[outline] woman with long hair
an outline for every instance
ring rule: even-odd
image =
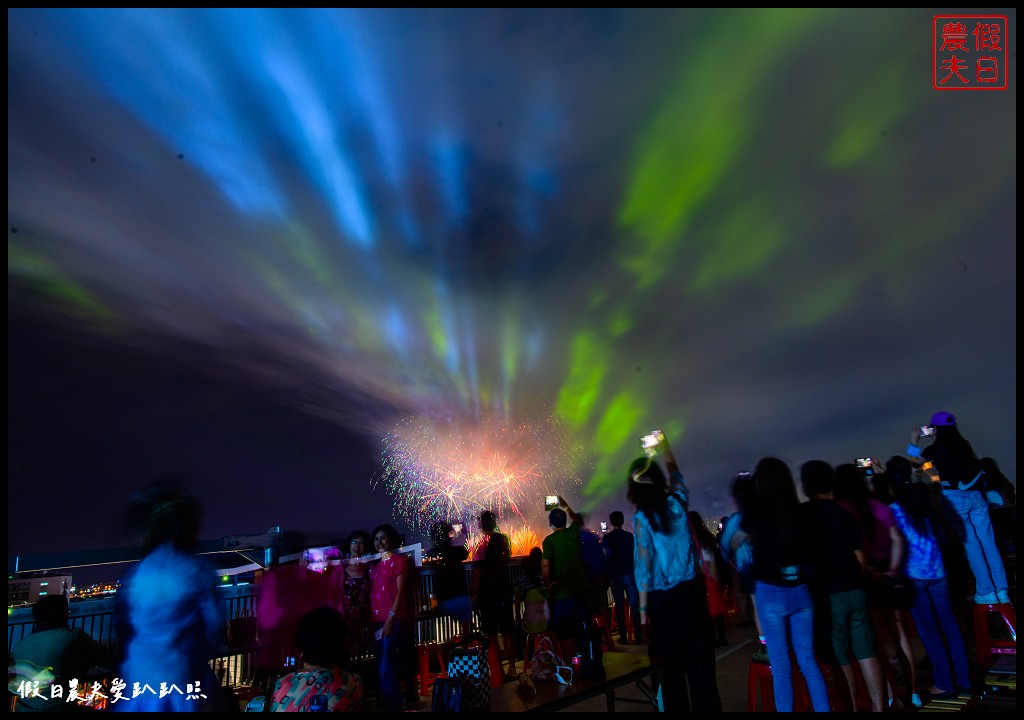
[[[631,463],[627,477],[627,498],[636,508],[633,520],[635,541],[634,554],[634,572],[640,596],[641,625],[649,625],[649,655],[669,658],[659,687],[665,712],[721,712],[721,702],[717,686],[713,633],[707,605],[705,586],[698,571],[700,559],[687,518],[688,491],[668,442],[662,436],[652,456],[638,458]],[[655,459],[658,454],[664,456],[671,482]]]
[[[354,530],[349,535],[344,549],[345,556],[342,562],[341,595],[342,612],[347,624],[346,642],[349,661],[366,656],[371,648],[369,627],[371,616],[371,585],[370,572],[371,564],[365,558],[372,545],[371,535],[366,530]]]
[[[792,472],[786,463],[774,457],[765,457],[757,463],[753,476],[759,500],[743,514],[739,533],[733,538],[734,547],[749,536],[753,551],[753,565],[758,611],[771,665],[776,707],[779,712],[792,712],[794,705],[793,670],[790,655],[792,651],[808,688],[814,712],[830,712],[830,702],[826,685],[814,652],[814,606],[809,587],[811,559],[809,554],[810,534],[798,497]]]
[[[725,524],[720,541],[720,548],[724,559],[732,564],[734,571],[734,590],[740,613],[741,620],[737,627],[748,627],[751,623],[755,625],[759,640],[759,648],[755,651],[754,659],[764,662],[768,661],[763,632],[757,610],[755,599],[755,581],[753,575],[753,551],[748,536],[741,542],[733,543],[733,539],[739,531],[743,515],[757,500],[757,490],[750,472],[741,472],[733,480],[731,491],[733,502],[736,509]]]
[[[964,523],[966,556],[975,580],[975,603],[980,604],[1006,603],[1010,601],[1005,567],[997,546],[987,503],[983,491],[983,467],[971,445],[959,431],[956,418],[950,412],[938,412],[932,415],[930,424],[934,431],[932,444],[922,450],[916,447],[920,437],[920,430],[913,431],[908,452],[911,456],[920,456],[932,469],[931,477],[941,482],[943,493]]]
[[[911,613],[933,669],[933,685],[929,690],[933,697],[951,697],[959,690],[970,691],[969,665],[964,641],[950,602],[943,561],[937,534],[942,525],[935,512],[927,484],[906,481],[895,485],[896,502],[890,506],[908,541],[906,571],[916,590]]]
[[[691,510],[687,513],[690,525],[693,530],[700,549],[704,578],[707,586],[707,596],[710,614],[716,638],[716,647],[724,647],[728,645],[725,630],[725,624],[727,609],[723,577],[725,561],[719,548],[718,540],[706,525],[701,515],[697,511]]]

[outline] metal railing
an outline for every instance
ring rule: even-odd
[[[75,601],[70,604],[69,626],[82,629],[98,642],[101,648],[101,655],[97,662],[100,667],[115,667],[120,656],[120,642],[117,636],[117,603],[113,598]],[[434,591],[436,568],[428,566],[414,567],[415,579],[412,585],[412,602],[417,614],[415,639],[418,644],[425,643],[446,642],[460,632],[459,624],[453,617],[442,614],[431,608],[430,598]],[[225,646],[210,662],[223,685],[235,687],[250,684],[259,667],[261,638],[257,634],[255,646],[237,647]],[[219,586],[227,618],[235,618],[244,613],[258,615],[262,584]],[[8,647],[9,657],[15,644],[31,632],[34,624],[30,606],[8,609]],[[520,558],[513,558],[508,569],[510,580],[514,584],[520,576]],[[479,563],[465,562],[467,581],[472,588],[472,571]],[[370,661],[374,660],[372,651],[365,656],[351,659],[355,661]],[[479,617],[475,610],[473,616],[473,629],[479,629]]]

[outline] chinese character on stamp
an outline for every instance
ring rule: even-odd
[[[1008,88],[1008,17],[1004,15],[936,15],[933,19],[933,87],[938,90],[1004,90]]]

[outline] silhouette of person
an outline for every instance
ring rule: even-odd
[[[346,623],[342,615],[333,608],[323,606],[307,612],[300,620],[296,628],[295,642],[302,654],[302,668],[280,678],[275,682],[269,710],[273,712],[306,712],[315,711],[338,712],[357,712],[363,710],[363,684],[360,677],[343,669],[346,641]]]
[[[432,546],[424,556],[437,560],[437,569],[434,579],[434,595],[437,599],[440,612],[450,615],[459,623],[460,632],[464,638],[470,633],[472,617],[472,605],[464,562],[469,556],[467,548],[463,545],[453,545],[452,540],[453,527],[445,522],[434,522],[429,530]]]
[[[753,476],[758,495],[758,501],[743,512],[739,532],[732,541],[735,548],[749,535],[753,551],[753,572],[756,584],[756,602],[770,660],[776,704],[778,712],[793,712],[794,700],[792,652],[805,679],[813,709],[817,712],[829,712],[830,704],[826,685],[814,651],[814,604],[810,593],[808,573],[811,559],[810,530],[805,523],[791,470],[781,459],[766,456],[757,463]]]
[[[111,710],[132,712],[145,711],[188,712],[226,710],[226,698],[208,661],[224,646],[227,623],[224,605],[215,592],[215,569],[205,560],[195,555],[201,522],[201,507],[196,499],[177,488],[175,482],[161,481],[144,491],[133,500],[130,508],[143,531],[142,560],[127,575],[117,596],[119,626],[118,635],[126,649],[120,676],[133,687],[137,682],[142,691],[140,695],[119,701],[111,700]],[[171,690],[160,698],[161,684]]]
[[[721,713],[721,702],[717,684],[713,635],[705,588],[697,570],[699,555],[690,531],[687,514],[689,492],[668,441],[662,436],[652,455],[633,460],[627,474],[627,498],[636,508],[633,518],[635,579],[640,593],[641,624],[649,624],[648,649],[650,655],[669,658],[658,690],[663,698],[665,712]],[[658,454],[664,456],[668,477],[655,458]]]
[[[609,560],[610,585],[615,610],[616,622],[620,636],[619,643],[629,644],[626,622],[626,606],[628,602],[636,642],[643,642],[639,605],[639,597],[634,574],[634,535],[623,529],[624,517],[622,511],[613,511],[609,516],[609,522],[612,528],[603,538],[602,543]]]
[[[575,647],[574,636],[581,624],[590,617],[588,598],[588,585],[582,553],[580,518],[560,495],[557,506],[549,512],[549,525],[553,531],[542,540],[542,574],[547,586],[551,617],[549,627],[558,639],[563,658],[571,656]]]
[[[967,439],[960,433],[956,418],[952,413],[941,411],[933,414],[930,423],[934,430],[932,444],[922,449],[916,447],[921,435],[917,429],[912,431],[911,442],[907,449],[909,456],[922,458],[931,464],[943,489],[943,493],[963,521],[966,530],[965,539],[966,556],[975,580],[975,604],[1010,603],[1005,567],[997,546],[986,499],[984,495],[984,468]]]
[[[480,561],[473,575],[474,592],[480,616],[480,628],[494,648],[499,636],[503,646],[503,653],[507,668],[505,672],[507,680],[516,677],[516,651],[513,643],[514,621],[512,605],[513,597],[512,585],[508,570],[508,566],[511,555],[511,541],[507,535],[499,531],[497,517],[492,511],[484,511],[479,517],[479,525],[487,541],[478,547],[474,560]]]
[[[85,686],[84,677],[95,662],[99,652],[98,643],[81,628],[69,628],[69,599],[61,594],[41,597],[33,606],[32,612],[35,623],[33,632],[15,645],[11,654],[17,683],[39,683],[40,695],[28,694],[17,698],[15,710],[21,712],[49,712],[82,709],[82,705],[66,702],[72,682],[76,680],[79,687]],[[60,690],[55,692],[53,686],[60,686]]]

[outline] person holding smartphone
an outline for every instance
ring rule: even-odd
[[[574,635],[581,624],[590,618],[588,599],[588,585],[582,551],[580,518],[562,497],[557,496],[558,506],[549,512],[549,525],[552,531],[542,542],[542,575],[547,587],[551,617],[550,628],[558,640],[563,658],[571,657],[575,651]]]
[[[917,446],[921,436],[920,430],[913,430],[907,452],[910,457],[932,464],[931,478],[941,483],[943,495],[950,503],[964,523],[966,556],[975,580],[975,604],[1000,604],[1010,602],[1008,582],[1003,561],[997,546],[986,499],[983,493],[985,471],[971,444],[959,431],[957,421],[952,413],[941,411],[933,414],[929,425],[934,428],[933,443],[922,449]]]
[[[705,586],[698,571],[700,558],[687,518],[689,493],[667,439],[659,431],[656,444],[650,447],[642,443],[646,455],[631,462],[627,476],[627,498],[636,508],[633,518],[634,541],[634,574],[639,593],[639,607],[642,625],[649,625],[649,655],[669,658],[659,688],[665,712],[722,712],[717,684],[712,625],[708,612]],[[658,463],[657,457],[665,458],[667,474]]]

